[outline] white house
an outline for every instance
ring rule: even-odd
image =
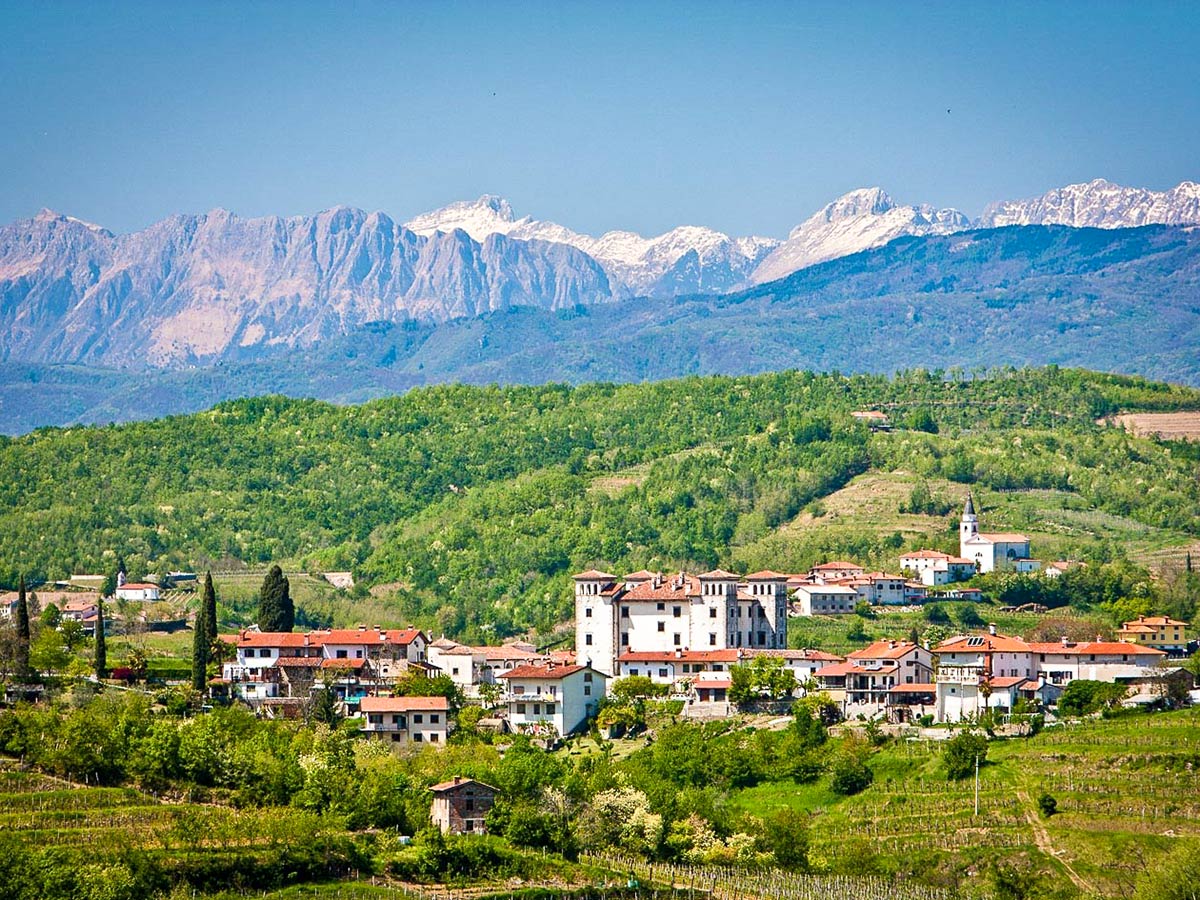
[[[450,711],[448,701],[445,697],[418,697],[414,696],[394,697],[381,697],[367,696],[359,700],[359,710],[362,715],[361,731],[369,736],[401,745],[412,743],[421,744],[444,745],[448,736]]]
[[[507,696],[508,721],[513,731],[533,734],[566,736],[578,729],[596,712],[600,699],[605,695],[607,676],[588,665],[559,666],[547,663],[539,665],[523,665],[502,673],[499,677],[508,685]]]
[[[792,595],[801,616],[834,615],[852,614],[860,598],[854,587],[838,584],[813,584],[799,586]]]
[[[1031,557],[1029,537],[1018,533],[985,533],[978,530],[978,518],[975,512],[972,497],[968,494],[960,524],[960,557],[973,561],[981,573],[1014,569],[1016,560],[1027,560]]]
[[[849,654],[844,662],[828,665],[816,670],[814,676],[820,688],[841,704],[846,715],[886,713],[891,699],[891,690],[898,685],[928,684],[932,679],[932,656],[926,648],[908,641],[880,640],[862,649]]]
[[[344,697],[387,683],[414,670],[424,673],[427,638],[419,629],[389,629],[359,627],[355,629],[316,630],[304,633],[288,632],[262,632],[255,629],[245,629],[236,634],[220,636],[235,647],[235,659],[223,665],[222,678],[230,684],[235,695],[250,702],[292,696],[298,689],[306,694],[324,680],[334,681],[338,695]]]
[[[928,549],[922,549],[904,554],[899,558],[900,569],[909,571],[918,576],[924,585],[932,587],[969,579],[976,574],[975,564],[973,560]]]
[[[116,588],[115,595],[118,600],[155,602],[159,600],[159,589],[157,585],[149,583],[125,583]]]
[[[999,634],[991,626],[985,635],[962,635],[946,640],[936,648],[939,662],[936,676],[938,721],[956,721],[978,714],[986,709],[1007,710],[1018,693],[1040,691],[1042,684],[1060,688],[1076,679],[1115,682],[1135,677],[1147,667],[1156,665],[1166,654],[1152,648],[1125,642],[1101,641],[1076,643],[1064,638],[1058,642],[1031,642]]]

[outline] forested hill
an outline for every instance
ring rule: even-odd
[[[377,586],[394,617],[477,637],[554,624],[568,613],[570,573],[597,563],[618,572],[687,566],[800,570],[825,553],[893,561],[900,546],[954,538],[944,510],[917,510],[926,526],[873,532],[823,518],[822,504],[854,480],[897,472],[930,485],[943,503],[956,505],[971,484],[979,494],[1032,489],[1061,498],[1062,508],[1184,536],[1200,534],[1200,487],[1196,447],[1135,439],[1095,421],[1115,411],[1200,409],[1200,391],[1125,377],[1054,368],[980,373],[914,371],[894,378],[787,373],[733,378],[711,377],[626,386],[435,387],[350,408],[272,397],[224,403],[207,412],[121,426],[44,430],[0,443],[0,576],[11,586],[19,570],[43,578],[110,568],[119,553],[134,572],[272,562],[318,570],[348,569]],[[899,427],[892,433],[872,434],[849,414],[860,409],[883,409]],[[1084,552],[1094,543],[1091,533],[1062,538],[1055,550]],[[795,530],[802,519],[818,527]]]
[[[881,247],[804,269],[784,279],[734,294],[673,297],[542,310],[526,307],[438,324],[376,322],[302,350],[285,345],[230,347],[220,364],[156,372],[38,364],[0,341],[0,433],[19,433],[46,424],[120,421],[198,410],[230,397],[277,393],[352,403],[436,382],[521,383],[653,380],[695,374],[739,375],[790,368],[886,373],[916,367],[1068,364],[1200,385],[1200,229],[1157,226],[1116,230],[1030,226],[901,238]]]

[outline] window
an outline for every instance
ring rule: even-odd
[[[710,618],[717,618],[718,610],[714,607],[710,607],[709,612]]]
[[[423,724],[423,715],[419,713],[413,715],[413,719],[414,723],[419,724]]]
[[[592,617],[592,609],[591,607],[587,607],[586,609],[585,607],[585,617],[590,618]]]
[[[681,646],[681,636],[678,632],[673,635],[673,642],[674,646]]]
[[[541,704],[533,704],[533,715],[541,715]]]
[[[661,668],[657,671],[660,678],[668,678],[668,670],[665,668]]]
[[[677,606],[673,606],[673,617],[677,618],[681,618],[681,607]]]
[[[593,638],[592,634],[588,633],[585,636],[585,645],[592,646],[593,642]]]
[[[763,631],[758,631],[758,639],[760,646],[764,646],[766,642],[766,633]]]
[[[584,685],[584,696],[591,696],[591,685]],[[636,672],[632,673],[636,675]]]
[[[592,673],[589,671],[584,673],[584,681],[589,684],[592,680]]]
[[[621,607],[621,618],[629,618],[629,607]]]
[[[397,742],[400,740],[401,736],[399,733],[391,733],[391,739],[393,742]]]
[[[430,733],[429,738],[430,742],[439,742],[439,735],[436,733]]]
[[[551,703],[546,704],[546,714],[551,716],[555,714],[555,708],[556,710],[555,704]]]
[[[464,808],[469,811],[474,809],[474,802],[473,798],[467,798],[464,804]]]
[[[347,651],[343,649],[344,650],[336,650],[336,658],[341,659],[347,659],[348,655]]]
[[[516,704],[516,710],[517,714],[522,715],[526,714],[526,705],[522,703]]]
[[[717,633],[709,633],[709,646],[716,646],[717,642]]]
[[[412,739],[416,742],[423,742],[424,739],[423,736],[420,732],[415,732]]]
[[[464,829],[467,831],[474,831],[474,820],[470,819],[466,819],[464,822]]]
[[[659,611],[664,611],[665,609],[665,604],[662,602],[660,602],[656,604],[656,610]]]
[[[621,642],[622,646],[628,646],[629,642],[629,636],[627,632],[623,632],[621,635]]]
[[[430,724],[438,724],[440,720],[439,714],[435,713],[431,713],[429,718]]]
[[[459,668],[457,667],[452,667],[452,675],[459,675]]]
[[[661,621],[657,623],[657,631],[661,633],[665,631],[665,622]]]
[[[356,658],[362,659],[363,655],[363,651],[359,648],[356,652]]]

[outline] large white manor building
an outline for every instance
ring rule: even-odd
[[[968,494],[960,524],[960,557],[975,562],[980,573],[1018,569],[1020,562],[1030,560],[1030,541],[1026,535],[1015,533],[980,533],[978,520],[970,493]]]
[[[623,582],[608,573],[592,570],[575,576],[576,661],[611,676],[620,675],[619,656],[627,653],[725,650],[730,648],[781,649],[787,648],[787,575],[766,571],[744,577],[719,569],[696,576],[684,573],[670,575],[641,571],[626,576]]]

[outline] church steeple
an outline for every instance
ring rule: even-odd
[[[975,512],[972,495],[968,493],[961,518],[960,531],[960,556],[969,558],[967,543],[978,534],[978,518]]]

